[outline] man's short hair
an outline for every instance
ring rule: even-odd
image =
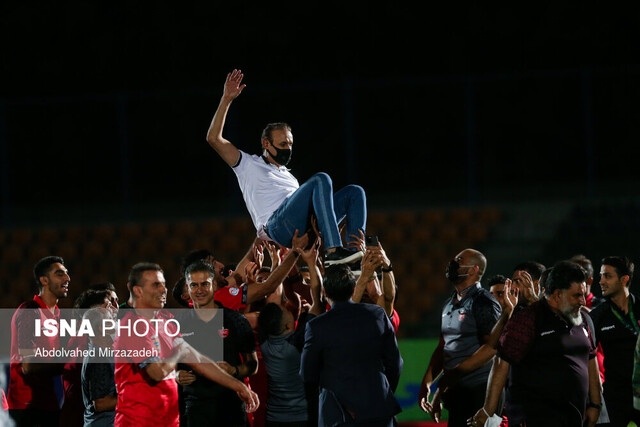
[[[88,290],[92,290],[97,291],[106,290],[116,292],[116,289],[114,285],[110,282],[106,282],[102,283],[99,283],[90,285],[88,289]]]
[[[586,273],[580,265],[570,261],[560,261],[554,265],[553,269],[549,274],[544,284],[546,296],[551,296],[557,289],[562,290],[569,289],[573,283],[582,283],[586,281]]]
[[[56,256],[48,256],[39,260],[35,265],[33,270],[35,282],[40,289],[43,285],[40,281],[40,277],[46,276],[51,270],[51,266],[56,263],[64,265],[64,261],[62,257]]]
[[[262,132],[261,140],[266,139],[273,143],[272,136],[272,132],[275,130],[289,131],[290,132],[292,131],[290,126],[286,123],[282,122],[275,123],[271,123],[266,126]]]
[[[258,319],[259,342],[262,343],[267,339],[269,335],[279,335],[282,331],[282,321],[283,315],[282,308],[278,305],[274,303],[267,303],[260,311]]]
[[[504,284],[506,284],[505,283],[507,279],[505,276],[499,274],[491,277],[488,281],[488,286],[489,288],[495,285]]]
[[[189,303],[182,298],[182,294],[184,293],[186,285],[186,280],[183,275],[174,285],[172,291],[172,295],[175,300],[182,306],[189,309]]]
[[[185,279],[192,274],[196,272],[207,272],[213,281],[215,278],[215,270],[212,264],[202,259],[201,259],[194,262],[187,267],[184,274]]]
[[[180,268],[180,272],[184,275],[186,270],[188,266],[199,260],[203,260],[209,257],[214,257],[213,253],[207,249],[200,249],[198,250],[194,250],[188,253],[183,257]]]
[[[517,271],[522,270],[526,271],[531,276],[533,281],[536,281],[540,279],[542,273],[545,271],[546,267],[542,264],[538,262],[532,261],[528,261],[517,264],[512,271]]]
[[[594,277],[594,269],[591,260],[587,259],[585,255],[579,254],[571,257],[569,260],[580,265],[586,272],[587,274],[587,278],[589,279]]]
[[[616,271],[618,278],[626,275],[630,278],[625,286],[629,286],[632,280],[634,271],[634,264],[625,256],[609,256],[602,259],[601,264],[606,265],[612,266]]]
[[[141,262],[134,265],[128,277],[128,281],[130,288],[130,292],[134,286],[139,286],[139,281],[141,280],[142,276],[145,271],[157,271],[163,273],[162,269],[159,264],[148,262]]]
[[[553,269],[553,267],[552,267],[543,271],[540,277],[539,287],[543,288],[547,286],[545,284],[549,276]]]
[[[333,301],[348,301],[353,294],[356,282],[356,279],[348,265],[343,264],[331,265],[326,269],[323,283],[327,297]]]
[[[76,300],[74,306],[76,308],[83,309],[87,309],[104,303],[105,299],[111,299],[111,291],[106,289],[97,291],[93,290],[88,290],[82,293]]]

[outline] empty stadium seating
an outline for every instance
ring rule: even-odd
[[[38,259],[49,254],[64,256],[72,278],[70,298],[60,302],[60,307],[71,307],[74,298],[89,284],[109,280],[116,285],[121,301],[128,297],[126,286],[127,274],[132,265],[140,261],[154,261],[162,264],[169,287],[178,279],[180,259],[189,250],[207,248],[212,250],[220,260],[228,264],[236,263],[244,254],[255,237],[255,231],[249,217],[232,217],[201,220],[156,221],[145,223],[107,223],[90,226],[75,225],[66,227],[21,228],[0,230],[0,278],[4,289],[0,303],[3,308],[15,307],[20,301],[29,298],[34,291],[31,269]],[[404,209],[396,211],[369,211],[367,234],[376,234],[393,262],[397,283],[399,287],[397,309],[404,325],[419,322],[425,312],[437,309],[438,297],[450,291],[443,273],[449,258],[464,247],[476,245],[488,237],[492,227],[500,220],[500,211],[494,208],[426,209]],[[401,326],[400,337],[404,334]]]

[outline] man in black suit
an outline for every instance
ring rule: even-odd
[[[349,426],[356,425],[379,426],[393,426],[395,416],[401,409],[393,394],[397,386],[403,362],[399,352],[394,331],[388,317],[380,306],[369,304],[358,304],[351,301],[356,279],[347,265],[336,265],[327,268],[324,285],[327,297],[333,304],[331,310],[313,319],[307,324],[300,371],[304,381],[320,386],[319,409],[319,426]]]

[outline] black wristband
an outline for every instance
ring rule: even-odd
[[[587,405],[588,408],[594,408],[600,410],[602,409],[602,403],[600,403],[598,404],[589,402]]]
[[[235,366],[235,374],[234,372],[233,377],[238,378],[239,378],[239,370],[238,366]]]
[[[381,271],[385,273],[391,272],[393,271],[393,267],[391,263],[388,268],[381,267]]]

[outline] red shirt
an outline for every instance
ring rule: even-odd
[[[247,305],[247,289],[246,285],[241,287],[234,287],[226,286],[217,290],[214,294],[214,300],[222,304],[226,308],[237,311],[244,309]]]
[[[82,427],[84,424],[84,410],[85,408],[82,396],[81,371],[82,371],[82,357],[78,357],[75,362],[69,362],[65,363],[62,375],[64,394],[64,401],[60,415],[60,425],[71,427],[75,426]],[[66,346],[67,348],[72,349],[84,350],[88,349],[88,338],[85,336],[71,338]]]
[[[19,350],[56,349],[60,347],[58,336],[50,337],[45,336],[35,337],[33,333],[35,319],[38,318],[42,321],[48,318],[59,320],[60,312],[56,304],[53,314],[37,294],[32,301],[25,302],[18,307],[12,319],[11,326],[12,335],[11,344],[10,380],[8,390],[8,409],[40,409],[48,411],[59,411],[58,399],[54,387],[54,377],[43,375],[24,375],[22,369],[23,356],[19,355]]]
[[[158,356],[152,356],[136,354],[120,357],[117,353],[115,359],[115,379],[118,397],[115,422],[116,426],[154,427],[161,426],[179,426],[178,386],[175,380],[175,371],[159,382],[155,382],[148,377],[144,368],[151,363],[158,362],[171,355],[178,340],[182,339],[179,334],[175,337],[168,336],[164,331],[164,327],[160,324],[157,336],[152,336],[155,326],[146,319],[132,311],[127,313],[120,321],[120,325],[134,324],[139,318],[149,326],[150,333],[142,337],[122,332],[118,336],[114,343],[114,350],[119,351],[135,350],[139,352],[145,350],[150,352],[154,350],[158,351]],[[164,312],[159,318],[168,318]],[[140,326],[138,330],[143,331],[144,327]]]

